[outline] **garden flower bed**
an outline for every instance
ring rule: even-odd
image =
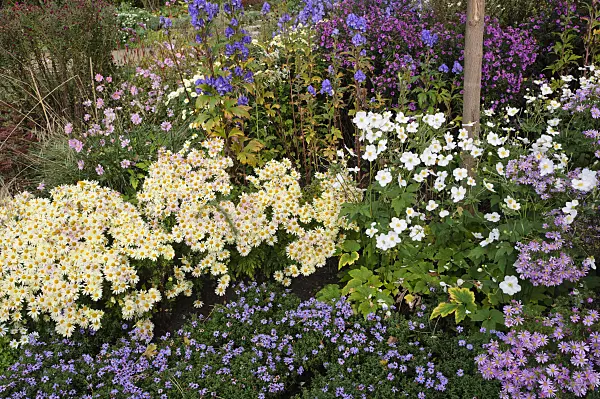
[[[0,397],[13,398],[427,398],[600,398],[600,340],[598,299],[600,122],[600,8],[597,1],[489,1],[484,19],[480,117],[467,124],[461,115],[469,60],[465,55],[466,5],[405,0],[258,2],[190,0],[184,3],[151,4],[153,10],[69,0],[62,3],[12,4],[0,9],[0,18],[9,20],[12,31],[0,28],[0,73],[6,77],[0,100],[18,118],[2,126],[0,154],[11,154],[10,162],[1,160],[0,221]],[[133,39],[139,55],[111,63],[111,53]],[[16,137],[24,137],[26,151],[14,150]],[[20,180],[18,189],[9,187],[7,178]]]

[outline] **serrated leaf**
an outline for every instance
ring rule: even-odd
[[[465,306],[459,305],[455,313],[455,321],[457,324],[461,322],[465,319],[467,314],[467,310]]]
[[[458,303],[467,306],[472,305],[470,306],[475,306],[475,297],[473,292],[466,288],[453,287],[448,289],[448,292],[450,296],[451,302]]]
[[[346,240],[342,245],[342,247],[344,250],[349,252],[354,251],[359,251],[361,247],[359,243],[355,240]]]
[[[452,313],[456,311],[459,306],[459,305],[455,303],[451,303],[443,302],[436,306],[432,312],[430,319],[433,319],[439,316],[444,317],[445,317]]]
[[[350,276],[363,282],[364,282],[368,281],[373,274],[371,271],[366,268],[366,267],[363,266],[359,269],[355,269],[350,271],[349,274]]]
[[[354,251],[355,252],[348,253],[344,253],[340,258],[338,268],[339,269],[347,265],[351,265],[355,263],[355,261],[359,259],[359,255],[358,252]]]

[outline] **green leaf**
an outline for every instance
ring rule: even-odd
[[[363,282],[364,282],[368,281],[373,274],[372,271],[368,270],[366,267],[363,266],[359,269],[355,269],[350,271],[349,274],[350,276]]]
[[[355,240],[346,240],[342,245],[342,247],[344,250],[349,252],[354,251],[359,251],[361,247],[359,243]]]
[[[445,317],[454,312],[458,309],[459,305],[455,303],[451,303],[443,302],[436,306],[432,312],[430,319],[433,319],[439,316],[444,317]]]
[[[466,288],[453,287],[448,289],[449,294],[452,302],[462,304],[466,306],[475,306],[475,297],[473,292]]]
[[[344,253],[340,258],[338,268],[339,269],[347,265],[351,265],[355,263],[355,261],[359,259],[359,255],[358,252],[354,251],[355,252],[348,253]]]
[[[469,252],[467,256],[469,259],[474,260],[482,257],[486,254],[487,250],[485,248],[478,245],[479,246],[477,246],[473,248]]]
[[[466,312],[467,310],[465,306],[459,305],[455,313],[455,321],[457,324],[461,322],[465,319],[467,314]]]
[[[476,321],[482,321],[487,320],[490,316],[490,310],[488,309],[481,309],[474,313],[470,316],[471,320]]]
[[[328,284],[319,291],[316,295],[316,299],[322,302],[329,302],[336,299],[340,298],[342,294],[339,285],[335,284]]]

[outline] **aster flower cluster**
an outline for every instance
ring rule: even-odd
[[[525,278],[531,281],[533,285],[557,286],[566,281],[575,282],[586,276],[591,269],[595,269],[595,262],[593,258],[589,257],[582,261],[581,265],[577,265],[573,257],[568,253],[572,244],[563,238],[559,232],[548,232],[546,240],[534,240],[525,244],[520,242],[516,244],[516,248],[519,252],[518,258],[514,265],[521,278]]]
[[[167,139],[159,139],[174,127],[171,120],[175,113],[164,105],[165,90],[169,87],[164,82],[162,76],[154,69],[166,69],[173,68],[185,60],[185,56],[179,52],[179,58],[174,61],[169,58],[160,61],[156,66],[146,69],[138,67],[133,79],[120,83],[115,82],[110,76],[96,75],[94,79],[96,93],[94,98],[83,101],[86,113],[81,124],[68,123],[64,129],[68,139],[68,144],[77,158],[77,168],[85,173],[89,178],[101,180],[117,180],[122,177],[124,169],[134,168],[137,162],[144,161],[142,154],[155,151],[155,147],[149,145],[148,134],[151,125],[160,126],[157,143],[165,143]],[[146,128],[143,139],[138,136],[142,124]]]
[[[198,265],[186,265],[180,270],[196,277],[209,271],[213,276],[219,276],[218,294],[223,295],[230,281],[227,264],[230,254],[230,245],[242,256],[248,255],[252,249],[263,243],[273,246],[278,240],[278,234],[284,232],[292,238],[285,248],[290,259],[297,263],[275,273],[275,279],[288,286],[291,282],[290,277],[312,274],[316,268],[324,265],[327,258],[332,256],[341,237],[342,229],[353,227],[340,216],[342,203],[360,200],[360,193],[353,187],[347,174],[316,174],[320,194],[305,202],[302,198],[302,191],[299,184],[300,175],[292,169],[290,160],[268,162],[264,167],[255,169],[256,175],[248,177],[254,191],[242,194],[234,201],[227,198],[232,188],[227,170],[232,164],[231,159],[221,155],[224,142],[220,138],[203,142],[204,150],[186,149],[174,154],[167,151],[161,152],[158,161],[150,167],[148,176],[138,197],[142,210],[157,224],[172,216],[176,219],[169,233],[174,242],[183,242],[203,258]],[[189,291],[191,283],[184,281],[182,276],[179,280],[177,292]]]
[[[288,291],[283,292],[253,283],[236,287],[235,296],[229,303],[215,307],[209,319],[193,318],[177,331],[163,335],[154,342],[126,338],[113,345],[105,344],[95,350],[81,342],[63,339],[45,342],[32,335],[20,360],[0,376],[0,392],[4,397],[14,399],[35,396],[41,398],[91,398],[116,397],[147,398],[211,397],[270,398],[293,397],[352,398],[408,396],[422,398],[471,397],[477,393],[490,394],[496,390],[496,384],[483,382],[474,375],[475,367],[472,361],[474,346],[469,338],[451,339],[442,345],[439,338],[428,338],[426,307],[420,307],[415,319],[387,318],[373,314],[366,319],[354,315],[350,304],[344,298],[328,303],[312,299],[302,302]]]
[[[332,52],[342,60],[343,65],[351,68],[352,60],[348,55],[356,44],[356,32],[347,24],[347,16],[352,13],[363,16],[366,22],[366,30],[362,34],[365,53],[373,67],[372,79],[374,85],[372,92],[396,98],[400,91],[398,75],[407,71],[413,76],[430,73],[429,69],[440,71],[443,78],[458,88],[462,85],[462,72],[464,37],[464,14],[461,18],[461,23],[447,22],[443,24],[436,22],[432,15],[419,13],[410,1],[371,0],[367,1],[345,0],[337,4],[329,18],[317,26],[321,46],[328,55]],[[533,67],[539,51],[537,42],[529,29],[518,27],[501,27],[497,21],[486,17],[482,79],[483,96],[489,102],[493,101],[502,104],[514,99],[514,95],[520,92],[523,81]]]
[[[145,223],[137,209],[122,199],[121,195],[94,182],[81,181],[76,185],[59,186],[50,192],[50,199],[37,198],[26,192],[17,196],[0,208],[0,331],[6,326],[20,327],[27,317],[36,322],[47,314],[56,325],[56,332],[69,337],[77,326],[98,330],[105,310],[95,309],[92,305],[113,296],[125,300],[121,307],[123,318],[140,317],[150,311],[162,295],[155,289],[136,291],[139,275],[134,260],[157,260],[160,256],[170,260],[174,255],[172,247],[168,244],[166,235],[152,229]]]
[[[597,369],[600,364],[600,333],[598,329],[599,314],[595,309],[573,308],[570,314],[554,313],[529,323],[523,311],[523,307],[520,302],[514,302],[504,307],[506,326],[511,328],[508,333],[498,333],[498,340],[492,340],[486,345],[487,353],[476,356],[477,367],[484,378],[490,380],[499,380],[502,384],[501,398],[543,398],[562,397],[567,394],[585,398],[600,387],[600,374]]]

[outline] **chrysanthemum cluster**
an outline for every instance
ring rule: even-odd
[[[292,169],[290,160],[268,162],[264,167],[255,169],[256,175],[248,177],[255,191],[242,194],[235,200],[228,198],[232,188],[227,170],[232,164],[231,159],[221,155],[224,143],[219,138],[203,142],[203,150],[185,149],[175,154],[165,151],[160,154],[158,161],[151,166],[142,190],[137,196],[145,214],[157,224],[172,216],[175,222],[170,232],[173,241],[184,243],[203,258],[196,266],[186,262],[177,275],[179,292],[189,290],[191,283],[184,281],[184,273],[191,273],[195,278],[207,272],[220,277],[216,292],[222,296],[230,281],[227,264],[233,246],[242,257],[248,255],[252,249],[264,243],[274,245],[278,240],[278,233],[285,233],[293,238],[285,249],[291,260],[298,263],[274,274],[275,278],[287,285],[291,282],[289,277],[312,274],[316,268],[324,265],[327,258],[333,255],[340,236],[341,229],[351,227],[339,214],[343,203],[360,199],[360,194],[352,186],[347,175],[320,174],[316,176],[320,183],[320,194],[304,204],[299,181],[300,175]]]
[[[482,354],[476,358],[478,369],[485,379],[495,379],[502,383],[501,397],[510,398],[542,398],[561,397],[566,394],[573,394],[578,397],[583,397],[600,387],[600,374],[597,370],[600,363],[600,334],[598,330],[598,311],[574,308],[571,317],[566,317],[559,313],[549,315],[540,322],[536,321],[532,330],[523,327],[524,318],[522,304],[513,300],[513,304],[504,307],[506,326],[512,329],[506,334],[498,334],[501,342],[493,340],[487,345],[487,354]]]
[[[97,302],[110,296],[126,296],[122,310],[124,318],[138,317],[149,311],[160,298],[160,293],[154,289],[139,292],[135,289],[139,279],[135,266],[129,261],[146,259],[155,260],[160,257],[173,258],[173,248],[166,243],[167,236],[159,231],[153,230],[144,221],[136,208],[122,199],[121,195],[94,182],[83,181],[75,185],[59,186],[51,191],[51,199],[36,198],[28,193],[22,193],[0,208],[0,329],[6,325],[21,326],[26,315],[35,321],[47,313],[56,324],[56,329],[60,334],[70,336],[76,326],[98,330],[104,311],[95,309],[84,303]]]

